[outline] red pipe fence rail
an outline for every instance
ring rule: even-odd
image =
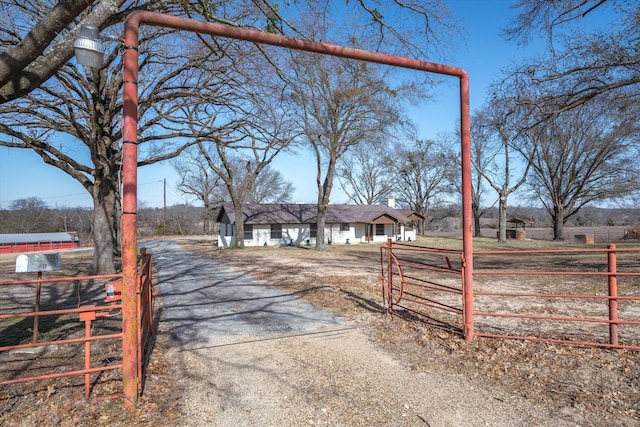
[[[27,243],[0,243],[0,254],[7,253],[36,252],[34,251],[54,251],[80,248],[80,244],[78,241],[68,242],[60,242],[50,241],[46,242],[40,241],[41,242]]]
[[[0,281],[0,291],[4,294],[0,307],[0,385],[8,385],[32,381],[84,375],[85,396],[89,398],[92,388],[91,375],[113,370],[122,370],[122,302],[121,298],[122,274],[43,278],[39,272],[37,278],[26,280]],[[138,266],[137,282],[138,332],[139,341],[138,362],[139,379],[143,379],[143,369],[148,359],[154,326],[154,297],[151,256],[143,250]],[[142,380],[137,389],[142,390]],[[97,351],[92,351],[92,344]]]
[[[471,307],[465,306],[464,259],[462,251],[409,245],[390,241],[381,248],[381,272],[383,299],[389,313],[419,318],[429,324],[464,335],[464,319],[471,319],[472,336],[518,339],[636,350],[640,350],[640,248],[617,248],[615,244],[604,248],[574,249],[473,251],[473,286]]]

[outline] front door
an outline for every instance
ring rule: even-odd
[[[374,224],[365,224],[365,240],[366,242],[370,242],[373,241]]]

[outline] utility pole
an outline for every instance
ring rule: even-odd
[[[166,229],[166,178],[164,178],[163,181],[163,197],[164,201],[163,216],[163,236],[165,235]]]

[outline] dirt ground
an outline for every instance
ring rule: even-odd
[[[183,246],[197,254],[220,260],[227,267],[246,272],[255,278],[296,294],[345,318],[357,334],[347,331],[328,335],[328,339],[287,337],[281,340],[245,344],[259,346],[272,345],[284,352],[282,361],[274,361],[304,368],[306,362],[287,352],[293,346],[307,346],[315,339],[318,343],[313,350],[325,355],[326,363],[318,365],[318,377],[326,380],[315,383],[308,377],[306,392],[316,395],[316,400],[334,402],[334,396],[348,401],[356,396],[365,397],[376,390],[340,390],[325,373],[333,368],[329,363],[331,345],[344,345],[365,338],[360,348],[382,351],[403,376],[396,381],[417,382],[426,375],[456,375],[465,387],[475,387],[490,391],[484,397],[514,409],[528,411],[532,426],[549,417],[564,420],[566,425],[638,425],[640,421],[640,353],[631,351],[599,349],[520,341],[478,338],[470,343],[444,330],[432,328],[420,321],[409,321],[384,313],[378,278],[379,250],[373,245],[334,246],[321,253],[307,248],[256,248],[240,250],[217,250],[207,241],[189,240]],[[54,380],[6,387],[0,390],[0,425],[12,426],[33,425],[184,425],[186,420],[191,420],[191,425],[216,425],[216,420],[205,418],[213,415],[185,406],[183,400],[189,384],[185,382],[167,338],[160,330],[150,364],[144,394],[135,408],[125,408],[121,400],[108,397],[118,389],[119,375],[105,376],[97,383],[93,399],[85,401],[82,389],[69,380]],[[247,400],[260,403],[259,398],[224,375],[209,380],[206,398],[213,407],[227,409],[229,418],[237,421],[235,425],[246,425]],[[455,425],[439,423],[405,402],[397,395],[396,425]],[[321,425],[331,407],[309,407],[316,411],[307,424]],[[376,425],[376,418],[366,418],[366,413],[356,421],[342,425]],[[382,409],[364,406],[369,415],[387,416]],[[230,353],[239,347],[220,342],[216,347]],[[341,372],[345,375],[367,374],[367,365],[361,365],[356,372]],[[182,354],[181,367],[197,362]],[[451,405],[464,405],[443,390]],[[489,418],[478,417],[486,425],[502,425]],[[193,359],[211,356],[201,353],[188,356]],[[296,393],[281,398],[297,399]],[[404,417],[413,415],[412,422]],[[323,425],[340,425],[328,422]]]
[[[371,245],[334,246],[323,252],[302,248],[281,248],[270,250],[257,249],[211,251],[205,242],[186,246],[192,251],[224,262],[226,266],[249,271],[255,277],[301,295],[308,300],[353,320],[372,342],[396,358],[407,370],[416,373],[447,371],[456,373],[475,383],[479,387],[492,387],[512,397],[522,398],[539,407],[539,414],[559,414],[578,425],[636,425],[640,420],[640,356],[637,352],[622,350],[609,350],[530,342],[481,338],[467,343],[459,337],[443,330],[431,328],[420,321],[410,322],[384,313],[380,285],[377,276],[379,272],[379,248]]]

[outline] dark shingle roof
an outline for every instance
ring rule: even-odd
[[[308,224],[317,222],[317,205],[313,204],[249,204],[242,207],[246,224]],[[327,206],[326,223],[371,223],[382,217],[387,217],[392,221],[405,222],[410,220],[401,211],[381,205],[331,205]],[[225,213],[229,218],[231,223],[235,223],[235,212],[232,204],[224,204],[218,216],[218,223]]]
[[[423,220],[425,219],[423,215],[422,215],[417,212],[410,210],[401,210],[400,212],[408,218],[410,219],[408,220]]]

